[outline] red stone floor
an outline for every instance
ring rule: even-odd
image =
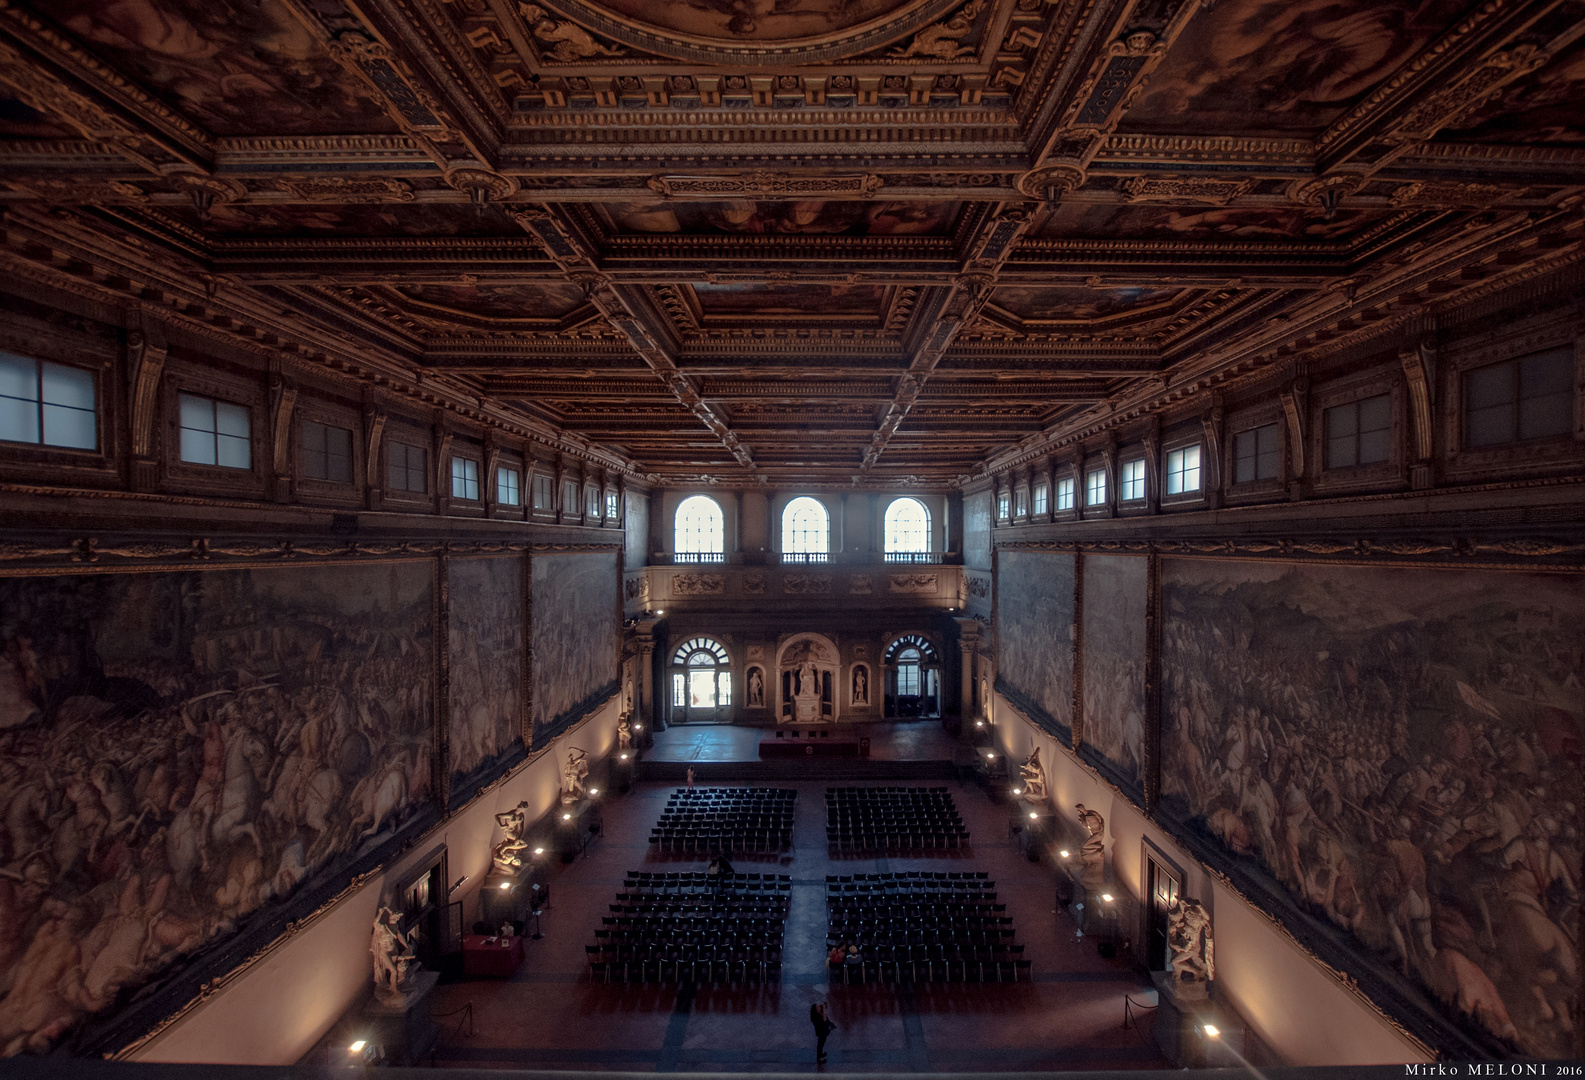
[[[542,916],[543,940],[527,942],[527,962],[512,979],[467,981],[439,987],[435,1013],[452,1013],[472,1003],[475,1033],[468,1038],[459,1031],[460,1015],[444,1019],[439,1064],[473,1067],[632,1071],[817,1071],[808,1005],[826,999],[837,1029],[830,1039],[826,1069],[835,1072],[940,1072],[1166,1068],[1167,1063],[1149,1036],[1149,1011],[1142,1027],[1122,1028],[1125,994],[1142,1003],[1155,1001],[1149,982],[1123,962],[1102,960],[1092,940],[1079,941],[1068,915],[1055,913],[1052,869],[1023,859],[1008,835],[1009,812],[973,787],[949,786],[971,834],[972,847],[933,858],[831,858],[825,846],[825,782],[799,782],[798,807],[792,854],[777,857],[739,855],[734,860],[739,871],[788,873],[794,879],[780,984],[762,988],[629,986],[590,980],[584,950],[629,868],[703,869],[702,861],[651,854],[647,838],[674,785],[642,784],[606,805],[603,833],[576,862],[553,870],[551,908]],[[1032,983],[831,986],[824,969],[826,873],[969,869],[988,870],[1034,966]]]

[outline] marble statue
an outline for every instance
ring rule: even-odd
[[[569,805],[577,802],[585,796],[583,782],[588,774],[587,752],[579,748],[571,748],[562,773],[560,800],[563,805]]]
[[[1171,952],[1172,982],[1173,991],[1180,997],[1206,997],[1206,984],[1215,979],[1214,948],[1210,915],[1199,901],[1193,898],[1178,898],[1168,908],[1169,924],[1168,945]]]
[[[520,853],[528,846],[524,834],[528,828],[527,809],[529,804],[525,801],[510,810],[496,815],[497,824],[505,830],[505,837],[493,849],[492,861],[494,871],[512,875],[524,865]]]
[[[759,668],[754,668],[750,671],[748,683],[748,705],[752,707],[764,707],[764,682],[762,673]]]
[[[410,986],[418,960],[411,943],[417,929],[403,933],[399,928],[400,916],[389,908],[381,906],[374,924],[371,945],[375,990],[378,997],[388,1000],[399,999]]]
[[[796,697],[805,698],[815,696],[818,692],[818,681],[815,667],[812,662],[806,660],[801,665],[798,672],[798,689],[796,693]]]
[[[1088,835],[1082,845],[1080,854],[1081,872],[1081,881],[1088,889],[1100,889],[1104,884],[1104,839],[1105,823],[1104,818],[1099,812],[1088,809],[1082,804],[1076,804],[1080,823]]]
[[[1039,758],[1039,749],[1037,745],[1020,769],[1023,779],[1024,797],[1030,801],[1041,801],[1047,798],[1046,774]]]
[[[619,718],[617,729],[618,743],[619,750],[631,750],[633,742],[632,732],[628,716],[624,715]]]
[[[868,697],[867,672],[862,666],[854,671],[853,700],[855,705],[868,705]]]

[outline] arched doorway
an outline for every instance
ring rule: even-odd
[[[940,717],[941,660],[935,647],[921,635],[909,634],[898,638],[888,648],[884,657],[886,686],[885,715],[890,718]]]
[[[834,644],[819,635],[805,634],[794,637],[783,645],[778,661],[780,696],[778,718],[781,723],[833,722],[838,715],[837,694],[838,654]]]
[[[685,642],[674,651],[671,667],[672,686],[670,716],[670,723],[727,722],[732,718],[732,680],[728,653],[720,643],[707,637],[695,637]]]

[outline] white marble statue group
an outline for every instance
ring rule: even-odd
[[[381,906],[374,924],[371,942],[375,995],[384,1000],[400,1000],[404,992],[409,989],[418,967],[418,958],[413,947],[417,927],[404,932],[400,926],[400,916],[389,908]]]

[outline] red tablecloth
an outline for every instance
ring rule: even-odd
[[[512,975],[524,961],[523,937],[517,936],[506,938],[468,935],[463,938],[464,972],[467,976],[485,976],[504,977]]]

